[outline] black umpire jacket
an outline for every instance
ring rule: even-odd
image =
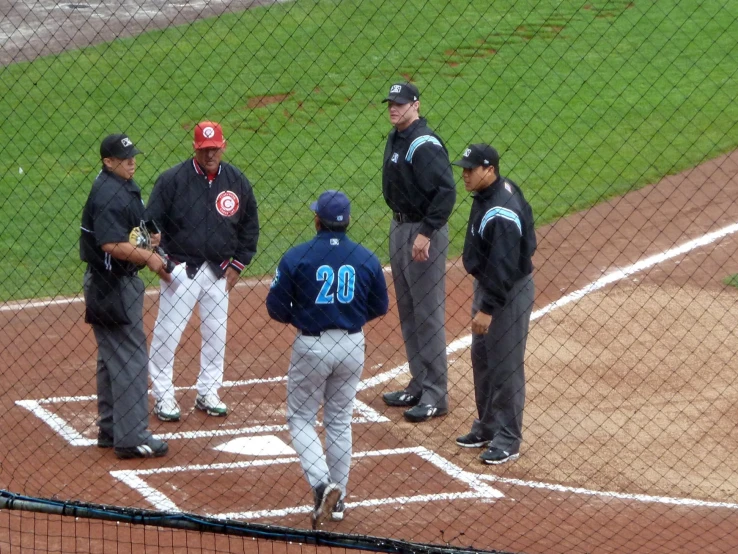
[[[207,261],[225,267],[228,263],[240,272],[252,259],[256,252],[259,230],[259,224],[255,197],[250,183],[238,169],[222,161],[217,175],[211,183],[195,160],[190,159],[162,173],[157,180],[146,209],[146,220],[155,220],[162,232],[162,248],[176,261],[198,266]]]
[[[504,177],[499,177],[494,183],[474,195],[463,251],[463,263],[466,271],[478,281],[483,293],[483,297],[480,310],[484,313],[493,315],[509,301],[507,296],[514,283],[533,272],[532,258],[537,246],[532,209],[518,186]]]
[[[395,128],[390,132],[384,153],[383,170],[383,194],[387,204],[393,212],[408,216],[410,221],[422,221],[419,232],[428,237],[446,224],[453,209],[456,197],[455,184],[447,150],[440,138],[428,127],[424,118],[419,118],[403,131],[399,131]]]

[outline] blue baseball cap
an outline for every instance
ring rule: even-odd
[[[350,215],[350,202],[348,198],[344,193],[334,190],[327,190],[321,194],[317,200],[310,205],[310,209],[313,210],[320,219],[328,223],[335,223],[342,224],[348,222]]]

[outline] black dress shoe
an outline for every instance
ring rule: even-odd
[[[447,414],[448,410],[446,409],[440,409],[435,406],[427,404],[419,404],[404,412],[405,419],[413,423],[426,421],[432,418],[443,416]]]
[[[168,451],[168,447],[167,442],[151,437],[143,444],[132,447],[117,447],[113,450],[119,459],[146,458],[160,457],[166,455]]]
[[[456,439],[456,444],[463,447],[468,448],[478,448],[487,446],[491,441],[482,438],[475,434],[470,432],[468,434],[461,436]]]
[[[401,391],[391,392],[383,395],[383,400],[387,405],[395,407],[409,407],[417,405],[419,402],[420,398],[412,395],[403,390]]]
[[[514,453],[491,446],[479,455],[479,458],[483,463],[496,465],[501,464],[518,459],[519,457],[519,453]]]
[[[114,440],[112,436],[105,432],[99,431],[97,438],[97,446],[100,448],[112,448],[114,445]]]

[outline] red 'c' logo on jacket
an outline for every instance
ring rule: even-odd
[[[231,191],[224,191],[219,194],[216,199],[216,208],[219,213],[225,217],[229,217],[233,215],[238,211],[239,205],[239,200],[236,194]]]

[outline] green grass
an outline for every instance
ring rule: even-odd
[[[728,286],[732,286],[736,288],[738,288],[738,274],[734,274],[730,276],[723,279],[723,283]]]
[[[0,164],[2,271],[0,299],[74,294],[80,291],[82,269],[77,250],[80,212],[99,165],[98,146],[105,133],[126,130],[143,151],[136,177],[147,199],[158,173],[191,155],[191,124],[205,118],[222,121],[229,144],[226,159],[242,169],[254,184],[263,225],[259,251],[248,273],[271,273],[285,249],[313,234],[307,205],[322,189],[341,188],[354,200],[352,235],[386,259],[388,216],[381,194],[381,156],[389,127],[382,99],[390,83],[409,75],[421,88],[423,112],[445,141],[454,159],[469,142],[488,141],[502,152],[502,172],[526,189],[540,225],[654,181],[737,147],[738,106],[733,91],[738,90],[738,5],[717,0],[699,2],[598,0],[580,4],[555,1],[449,1],[408,0],[401,5],[385,1],[300,1],[231,14],[0,69],[0,111],[4,117]],[[459,254],[470,201],[462,186],[451,224],[452,254]],[[249,108],[252,98],[287,94],[285,101]]]

